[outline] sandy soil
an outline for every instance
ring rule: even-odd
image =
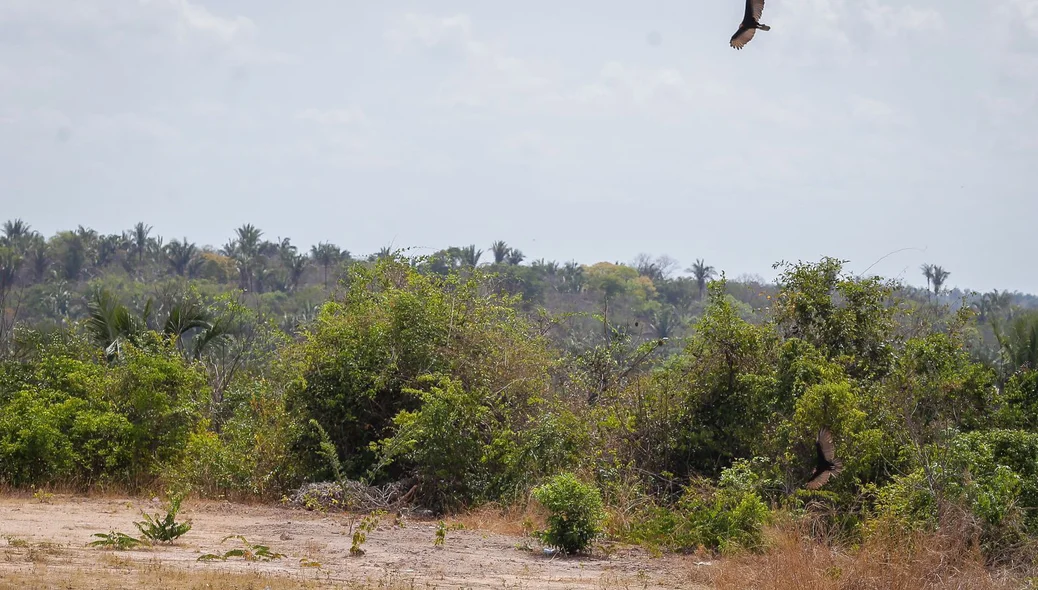
[[[437,522],[408,518],[398,527],[392,515],[383,518],[380,527],[369,534],[362,556],[351,556],[346,515],[323,515],[298,509],[213,502],[185,502],[179,518],[192,520],[193,528],[174,545],[119,551],[87,547],[94,533],[115,530],[139,537],[132,521],[141,520],[140,509],[156,514],[162,507],[156,502],[138,499],[55,497],[45,500],[0,496],[0,588],[134,588],[143,587],[276,589],[302,587],[393,588],[696,588],[709,581],[712,565],[696,565],[693,559],[675,556],[652,557],[638,548],[607,546],[588,558],[547,557],[533,539],[476,530],[449,531],[444,547],[433,547]],[[261,543],[286,557],[266,562],[233,559],[223,562],[198,562],[203,553],[224,553],[234,542],[220,543],[227,535],[244,535],[250,543]]]

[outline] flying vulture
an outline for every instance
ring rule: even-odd
[[[743,20],[738,30],[731,38],[730,46],[738,50],[745,46],[753,37],[757,28],[766,31],[770,30],[770,26],[759,23],[764,8],[765,0],[746,0],[745,12]]]
[[[823,426],[820,430],[815,444],[817,453],[816,465],[811,478],[806,484],[806,488],[810,490],[816,490],[823,486],[828,480],[841,472],[843,468],[842,462],[834,457],[834,447],[831,433],[827,427]]]

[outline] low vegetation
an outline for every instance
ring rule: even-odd
[[[385,511],[408,504],[441,516],[473,509],[535,505],[545,518],[541,541],[566,553],[593,551],[602,540],[635,541],[657,550],[732,555],[718,583],[754,587],[748,570],[766,568],[785,551],[821,552],[831,588],[873,584],[858,557],[895,546],[905,550],[891,558],[920,561],[919,540],[964,539],[941,563],[964,564],[955,571],[1029,571],[1038,555],[1038,419],[1038,316],[1031,297],[1001,293],[947,295],[948,270],[927,265],[925,291],[871,276],[852,275],[835,259],[781,265],[775,285],[747,277],[734,282],[698,260],[687,277],[673,277],[670,259],[641,258],[634,264],[559,265],[542,261],[527,265],[515,249],[495,243],[492,263],[482,265],[475,246],[413,258],[387,251],[358,261],[325,244],[304,261],[288,242],[269,244],[249,225],[221,252],[154,246],[144,228],[123,242],[68,231],[49,241],[12,224],[3,238],[3,326],[0,343],[0,486],[38,490],[57,485],[79,489],[176,490],[167,512],[138,523],[143,541],[171,543],[191,528],[176,520],[181,495],[277,501],[320,481],[335,487],[307,497],[308,508],[356,511],[348,532],[356,556]],[[804,489],[815,465],[815,436],[826,427],[842,469],[817,490]],[[131,538],[116,532],[98,534],[97,547],[125,548]],[[13,303],[35,298],[19,318]]]

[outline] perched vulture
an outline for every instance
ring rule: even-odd
[[[738,50],[745,46],[753,37],[757,28],[766,31],[770,30],[770,27],[759,22],[762,15],[765,0],[746,0],[745,12],[743,20],[738,30],[732,37],[730,42],[730,46]]]
[[[816,490],[823,486],[828,480],[841,472],[843,468],[842,462],[834,457],[834,447],[831,433],[827,427],[823,426],[820,430],[816,442],[817,459],[815,468],[811,478],[806,484],[806,488],[810,490]]]

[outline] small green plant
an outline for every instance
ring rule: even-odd
[[[364,517],[356,527],[351,523],[352,539],[352,544],[350,550],[350,555],[359,556],[365,553],[361,546],[367,541],[367,533],[374,531],[378,526],[382,517],[386,514],[386,510],[377,510]]]
[[[180,508],[182,499],[181,495],[173,495],[170,500],[166,515],[162,517],[158,514],[153,516],[141,511],[146,521],[133,522],[144,537],[151,541],[171,544],[178,538],[188,532],[191,528],[191,521],[179,522],[175,520]]]
[[[243,547],[229,550],[221,554],[205,554],[199,557],[197,561],[225,561],[230,558],[236,557],[240,557],[247,561],[269,561],[285,557],[285,555],[280,553],[272,552],[268,546],[249,543],[245,537],[241,535],[229,535],[220,542],[223,543],[230,539],[235,539],[240,541]]]
[[[88,543],[88,546],[97,547],[102,547],[107,549],[124,550],[131,549],[145,543],[141,540],[130,536],[121,532],[111,531],[108,533],[96,533],[92,536],[99,539]]]
[[[460,530],[464,528],[464,525],[460,523],[455,523],[449,526],[442,520],[437,523],[437,528],[435,533],[434,546],[439,547],[444,546],[446,538],[448,532],[454,530]]]
[[[605,514],[601,497],[597,488],[581,482],[571,473],[565,473],[554,477],[545,484],[534,489],[533,496],[551,513],[548,519],[548,530],[538,534],[542,541],[569,554],[584,552],[588,550],[595,539],[600,533]]]
[[[29,546],[29,544],[27,540],[15,537],[5,537],[9,546],[16,548],[25,548]]]
[[[33,498],[40,503],[50,503],[53,498],[54,494],[43,490],[34,488]]]

